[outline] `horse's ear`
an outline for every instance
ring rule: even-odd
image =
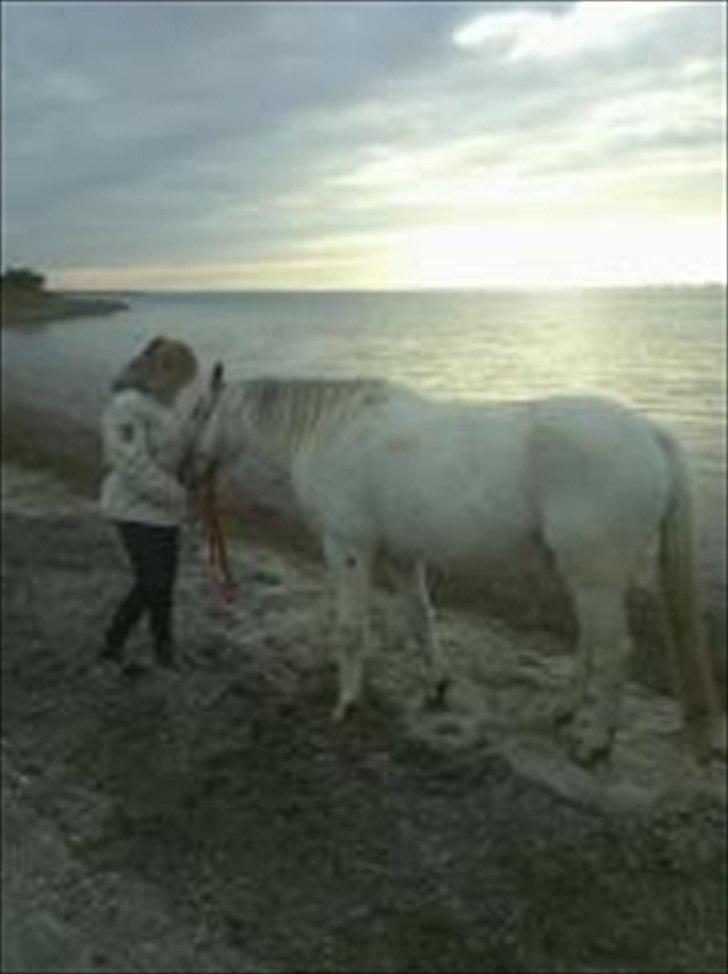
[[[224,370],[221,362],[216,362],[211,373],[210,386],[211,393],[217,393],[221,388],[223,384],[223,378]]]

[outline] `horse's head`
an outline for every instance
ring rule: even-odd
[[[200,395],[191,412],[192,440],[190,449],[185,462],[184,480],[190,485],[194,485],[214,472],[218,465],[226,459],[226,454],[223,433],[223,393],[225,386],[222,363],[217,362],[212,370],[207,388]]]

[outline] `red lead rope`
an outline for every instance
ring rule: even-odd
[[[214,473],[201,482],[196,497],[198,516],[201,522],[208,546],[208,567],[212,580],[225,604],[229,606],[234,602],[237,590],[237,586],[230,571],[224,534],[218,506]]]

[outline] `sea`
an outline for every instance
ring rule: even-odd
[[[699,529],[700,571],[712,599],[726,605],[726,288],[721,285],[520,291],[125,293],[130,309],[109,316],[70,319],[30,329],[2,329],[3,392],[91,423],[97,422],[114,375],[136,350],[158,333],[182,339],[192,344],[205,368],[222,359],[228,376],[379,377],[405,384],[434,397],[474,400],[524,399],[558,393],[592,392],[615,397],[630,403],[671,430],[684,447],[694,479]]]

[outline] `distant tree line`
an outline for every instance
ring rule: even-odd
[[[0,275],[0,279],[3,288],[8,287],[12,287],[20,290],[33,291],[39,291],[43,290],[46,280],[45,276],[28,268],[8,268]]]

